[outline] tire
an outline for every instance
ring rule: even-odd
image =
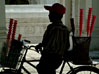
[[[91,66],[79,66],[81,67],[77,67],[72,70],[71,70],[66,74],[99,74],[99,69],[96,68]]]
[[[8,69],[4,69],[4,71],[1,71],[0,74],[16,74],[18,73],[14,70]]]

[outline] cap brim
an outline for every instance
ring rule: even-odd
[[[44,6],[45,9],[50,11],[52,7],[50,6]]]

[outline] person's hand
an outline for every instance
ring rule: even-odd
[[[39,50],[41,53],[42,48],[42,44],[40,43],[36,46],[35,47],[36,50],[39,54]]]

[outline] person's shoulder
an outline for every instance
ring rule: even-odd
[[[63,24],[61,25],[62,27],[63,28],[67,30],[68,30],[68,27],[66,25]]]
[[[47,27],[47,29],[59,29],[69,31],[66,25],[65,25],[61,23],[62,24],[49,24]]]
[[[69,33],[70,33],[70,32],[67,26],[65,25],[61,26],[63,27],[63,31],[64,30]]]
[[[53,26],[54,25],[50,24],[47,26],[47,29],[51,29]]]

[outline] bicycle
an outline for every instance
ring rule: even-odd
[[[99,74],[99,69],[94,66],[99,65],[99,63],[95,63],[89,62],[91,63],[85,63],[85,65],[80,66],[73,68],[73,66],[71,66],[69,62],[71,62],[72,59],[70,58],[69,60],[69,57],[65,57],[64,59],[63,57],[63,63],[60,71],[59,74],[62,74],[65,64],[66,63],[67,63],[70,69],[66,74],[83,74],[81,73],[88,74]],[[36,66],[30,63],[31,62],[39,62],[39,60],[26,60],[26,64],[27,63],[36,69]],[[26,73],[31,74],[25,69],[24,68],[25,72],[28,72]],[[36,47],[34,46],[29,46],[32,47]],[[69,53],[68,56],[70,55]],[[89,37],[88,39],[90,39]]]
[[[77,64],[83,64],[84,65],[73,68],[73,66],[71,66],[69,62],[70,62],[74,59],[67,57],[70,56],[71,56],[72,53],[70,51],[71,54],[67,54],[66,56],[68,56],[63,58],[63,63],[60,71],[59,74],[62,74],[65,64],[66,63],[67,63],[70,69],[66,74],[83,74],[81,73],[90,74],[99,74],[99,69],[94,66],[99,65],[99,63],[95,64],[91,62],[91,59],[90,62],[86,63],[85,62],[81,63],[83,62]],[[30,61],[27,60],[28,65],[29,64],[36,69],[36,66],[30,63],[31,62],[39,62],[39,60],[30,60],[32,61],[28,60]],[[86,39],[88,43],[87,44],[91,43],[90,42],[90,39],[92,38],[88,37],[90,38],[84,38],[84,39],[86,43]],[[78,41],[80,39],[81,41],[81,39],[77,37]],[[78,59],[79,57],[78,58],[72,57],[75,59]],[[76,62],[78,61],[74,62],[76,64],[78,63]],[[78,44],[80,44],[79,41]],[[82,41],[81,43],[83,43]],[[34,45],[33,47],[35,47]],[[74,50],[73,52],[75,52]],[[29,72],[28,74],[30,74]],[[76,42],[76,44],[77,44],[77,43]],[[31,47],[32,47],[32,46],[31,45]],[[89,46],[88,45],[88,47],[89,47]],[[76,46],[76,48],[77,48],[77,47]],[[78,51],[78,50],[77,49],[77,51]],[[68,51],[68,53],[69,53],[69,52]],[[76,54],[76,56],[77,56],[77,55]],[[89,57],[89,59],[90,59],[90,58]],[[27,71],[26,70],[26,72],[27,72]]]
[[[88,65],[87,64],[83,66],[79,66],[74,68],[74,69],[73,66],[71,66],[69,62],[71,62],[71,60],[69,59],[68,58],[66,59],[66,58],[63,58],[63,63],[62,63],[62,66],[60,71],[59,74],[62,74],[66,62],[67,63],[70,69],[66,74],[81,74],[84,73],[84,70],[86,73],[85,74],[99,74],[99,69],[94,66],[98,64],[93,64],[93,63],[92,64],[89,64]],[[31,49],[32,50],[31,47],[35,47],[35,46],[28,46],[28,45],[24,44],[24,42],[28,42],[29,43],[29,41],[26,40],[23,40],[23,48],[22,49],[25,49],[23,56],[21,57],[21,60],[18,60],[18,63],[21,63],[20,66],[18,67],[18,69],[13,69],[14,68],[4,69],[4,71],[1,72],[1,74],[5,74],[6,72],[7,74],[21,74],[21,71],[23,69],[27,74],[32,74],[23,66],[24,62],[28,63],[29,65],[31,65],[32,67],[36,69],[36,66],[32,64],[30,62],[39,62],[39,59],[38,60],[26,60],[26,55],[29,49]],[[82,73],[80,73],[81,71]],[[34,51],[34,50],[33,50]],[[99,64],[99,63],[98,63]],[[18,64],[19,65],[19,64]]]
[[[65,63],[67,63],[70,69],[70,71],[67,71],[69,72],[64,74],[83,74],[81,73],[88,74],[99,74],[99,69],[94,66],[99,65],[99,63],[95,64],[94,63],[92,64],[87,65],[87,64],[83,66],[80,66],[73,68],[73,66],[71,66],[69,62],[71,62],[65,59],[63,59],[63,63],[60,71],[59,74],[62,74],[63,70],[65,66]],[[28,65],[29,64],[36,69],[36,66],[30,63],[31,62],[39,62],[39,60],[28,60],[30,61],[27,60]],[[30,74],[29,72],[28,74]],[[26,71],[27,73],[27,70]]]

